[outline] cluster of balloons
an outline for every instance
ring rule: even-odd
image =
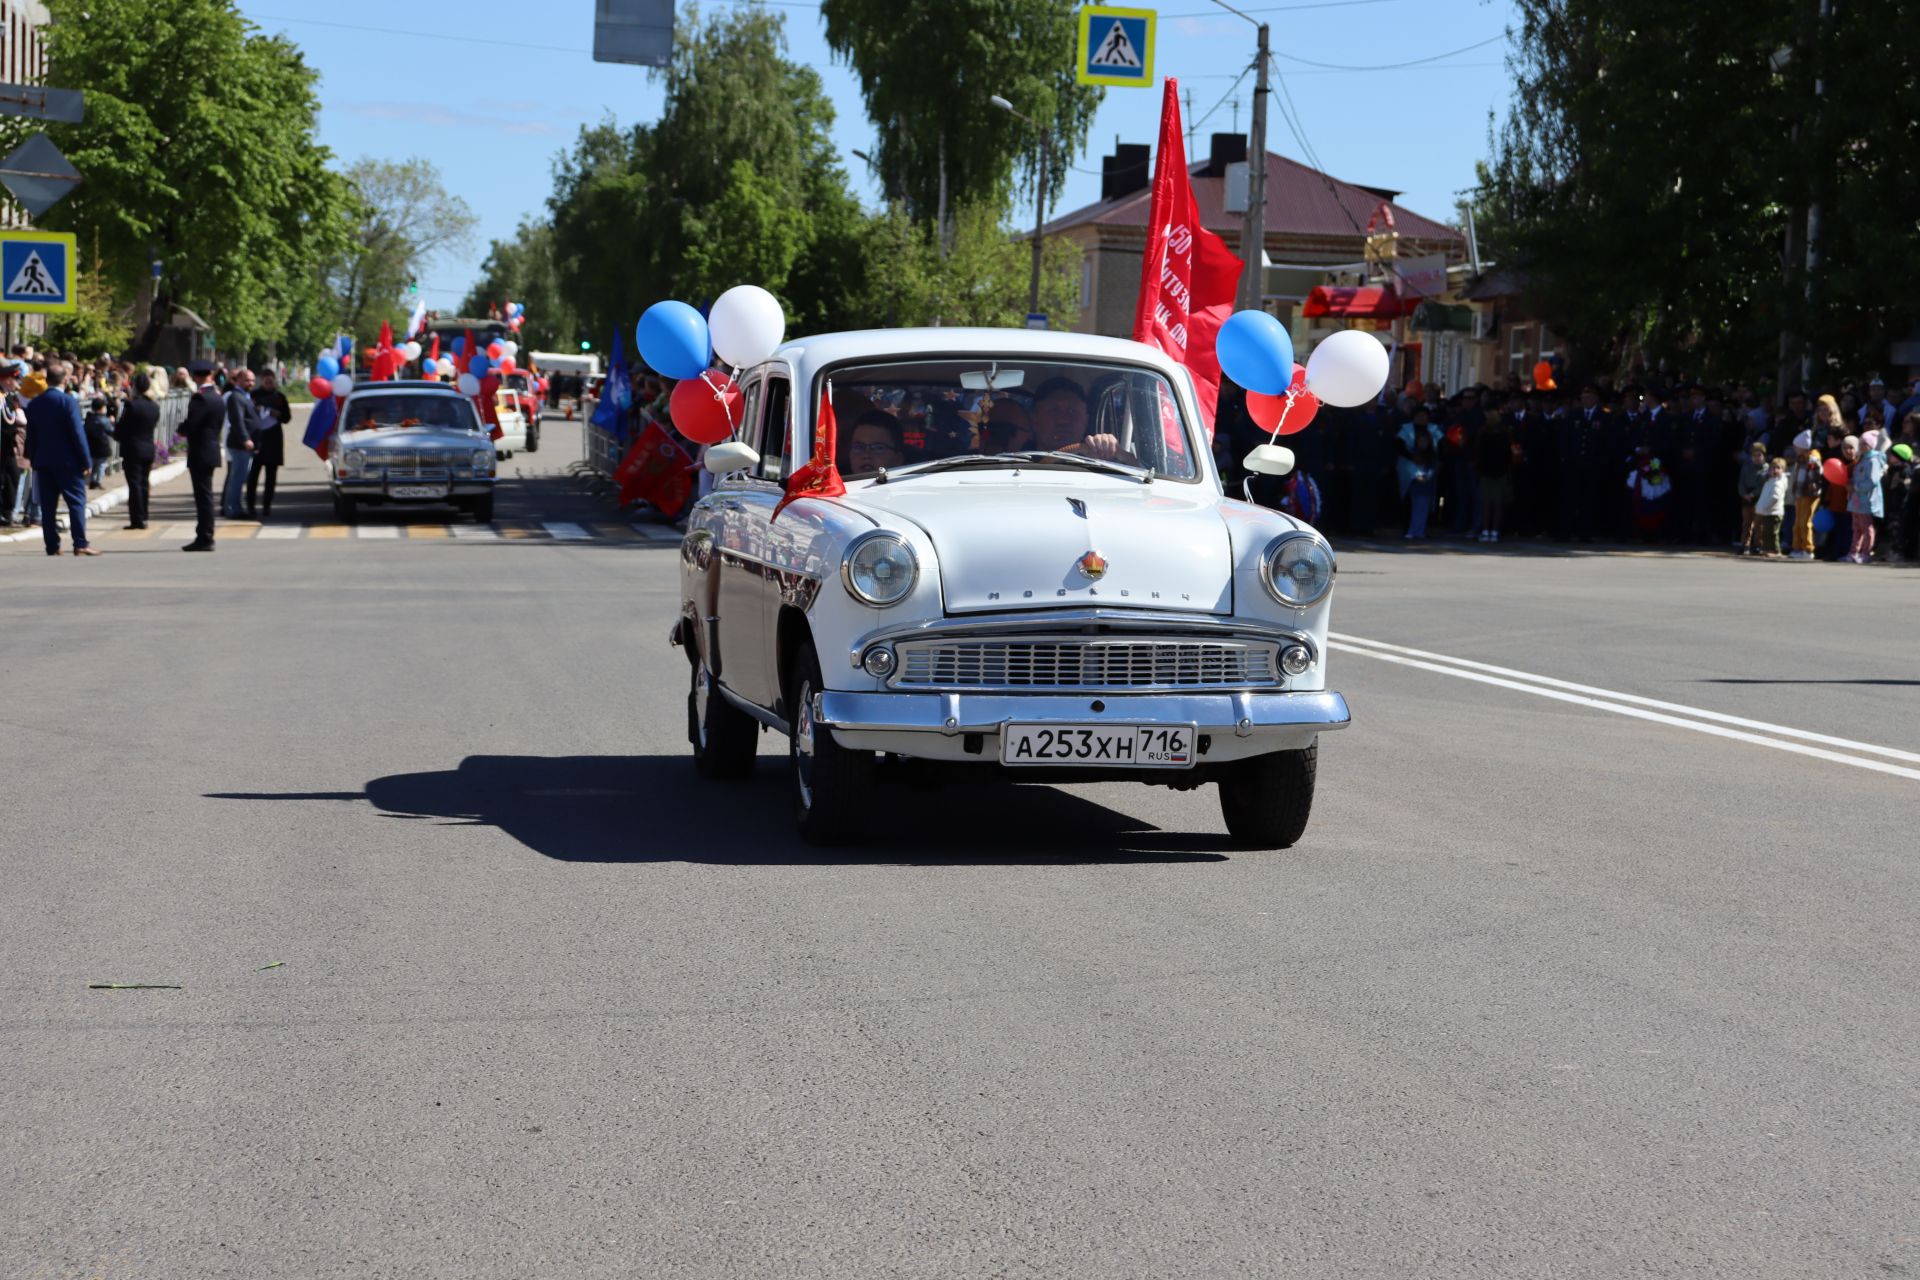
[[[317,401],[334,397],[344,397],[352,390],[353,382],[351,375],[343,371],[339,358],[331,354],[319,356],[315,363],[315,373],[309,384],[309,391]]]
[[[695,443],[716,444],[728,438],[739,425],[742,392],[732,377],[711,369],[715,357],[736,369],[756,365],[771,357],[784,338],[785,318],[777,298],[759,286],[743,285],[726,290],[714,303],[707,317],[683,301],[663,301],[650,306],[638,322],[635,337],[642,360],[656,372],[679,381],[669,401],[674,427]]]
[[[1248,411],[1257,423],[1277,435],[1292,434],[1307,427],[1321,404],[1352,408],[1372,400],[1384,386],[1390,368],[1386,350],[1378,340],[1359,330],[1343,330],[1330,335],[1315,348],[1305,366],[1294,363],[1291,336],[1277,318],[1266,312],[1249,310],[1234,313],[1220,329],[1215,349],[1223,372],[1247,390]]]

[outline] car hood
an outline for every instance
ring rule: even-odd
[[[1106,604],[1228,614],[1233,608],[1234,557],[1230,536],[1217,508],[1217,495],[1203,486],[1162,482],[1147,484],[1032,470],[1018,477],[967,475],[903,479],[850,492],[847,499],[877,517],[889,515],[918,524],[935,547],[946,612],[953,614],[997,610]],[[1097,579],[1080,568],[1090,552],[1102,562]]]
[[[369,449],[399,449],[411,451],[426,448],[464,448],[470,450],[489,446],[490,440],[485,434],[438,428],[419,427],[415,428],[386,428],[375,430],[343,431],[340,437],[342,448]]]

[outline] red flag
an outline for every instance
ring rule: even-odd
[[[496,441],[503,439],[505,432],[498,419],[497,393],[501,384],[500,376],[490,371],[486,376],[480,379],[479,406],[484,422],[489,425],[491,438]]]
[[[1151,196],[1147,243],[1132,338],[1162,351],[1187,368],[1193,377],[1205,426],[1212,432],[1221,375],[1215,347],[1217,333],[1230,315],[1243,263],[1217,235],[1201,226],[1184,149],[1176,79],[1166,79],[1161,132]]]
[[[437,332],[432,335],[431,342],[431,349],[427,357],[437,362],[439,358],[440,340],[439,335]]]
[[[812,456],[787,479],[785,496],[777,503],[770,518],[770,524],[790,502],[801,497],[832,497],[844,495],[847,490],[837,469],[837,422],[834,414],[830,382],[823,392],[814,438]]]
[[[383,320],[378,341],[371,360],[371,376],[374,381],[390,380],[396,377],[400,365],[405,362],[403,355],[393,347],[391,322]]]
[[[643,498],[669,517],[678,516],[693,498],[695,460],[655,421],[648,420],[613,473],[613,478],[619,486],[619,500],[623,505]]]

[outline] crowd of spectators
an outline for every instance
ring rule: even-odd
[[[1252,477],[1255,500],[1284,509],[1310,502],[1322,528],[1352,535],[1495,542],[1514,539],[1717,547],[1755,556],[1854,562],[1913,560],[1920,549],[1920,379],[1892,388],[1875,375],[1817,395],[1794,393],[1777,405],[1744,385],[1730,390],[1694,382],[1650,379],[1612,391],[1595,382],[1568,393],[1543,387],[1470,387],[1446,397],[1413,385],[1390,402],[1355,410],[1322,409],[1310,427],[1283,440],[1297,455],[1295,477]],[[1231,397],[1223,397],[1216,450],[1233,493],[1247,480],[1237,461],[1266,437]]]

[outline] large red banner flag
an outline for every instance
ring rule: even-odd
[[[1184,148],[1176,79],[1166,79],[1160,137],[1151,195],[1146,249],[1132,338],[1157,348],[1188,368],[1193,378],[1206,428],[1212,432],[1221,375],[1215,348],[1217,333],[1230,315],[1243,264],[1218,235],[1201,225]]]

